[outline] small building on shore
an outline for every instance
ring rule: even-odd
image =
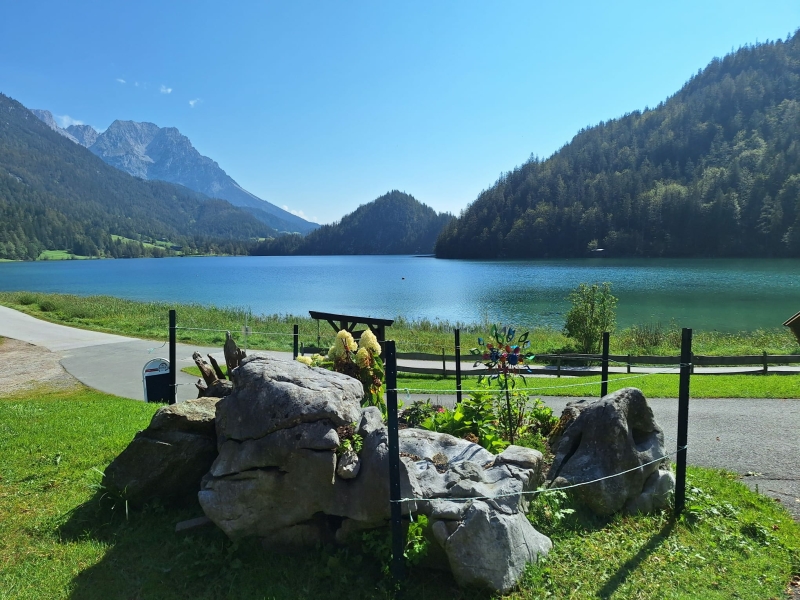
[[[800,344],[800,311],[783,323],[783,325],[789,327],[797,339]]]

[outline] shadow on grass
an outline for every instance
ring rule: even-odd
[[[670,519],[659,532],[653,535],[639,550],[634,556],[627,560],[609,580],[605,584],[598,593],[599,598],[609,599],[627,579],[640,565],[644,561],[670,536],[676,524],[675,519]]]
[[[75,508],[58,531],[62,542],[102,547],[102,558],[79,572],[71,582],[70,599],[157,598],[161,599],[184,598],[201,599],[232,598],[341,598],[349,600],[394,597],[390,579],[383,575],[377,562],[350,549],[325,547],[296,553],[272,552],[255,539],[233,543],[217,528],[211,526],[185,534],[175,534],[175,524],[202,514],[198,505],[179,509],[150,505],[139,511],[125,512],[125,507],[98,493],[90,500]],[[439,598],[486,599],[486,595],[460,590],[448,573],[418,569],[411,571],[399,598]]]

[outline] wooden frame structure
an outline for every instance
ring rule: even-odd
[[[347,330],[348,332],[357,334],[361,332],[354,331],[358,325],[366,325],[376,337],[379,342],[385,341],[385,328],[391,326],[394,320],[328,313],[313,311],[309,311],[310,316],[314,319],[327,321],[337,333],[342,330]]]

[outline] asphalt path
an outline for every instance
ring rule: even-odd
[[[727,469],[738,473],[749,487],[778,500],[800,521],[800,399],[735,399],[695,399],[690,401],[687,457],[690,464]],[[169,349],[164,343],[72,328],[39,320],[0,305],[0,336],[21,340],[60,353],[62,367],[85,385],[107,393],[143,401],[142,368],[151,358],[167,358]],[[178,366],[178,402],[197,397],[196,378],[179,371],[193,364],[192,353],[196,351],[222,358],[221,349],[178,344],[176,349]],[[648,398],[656,419],[665,432],[666,447],[671,453],[677,448],[677,398]],[[454,396],[430,394],[408,396],[401,392],[400,399],[406,402],[428,398],[443,405],[453,405]],[[558,414],[575,398],[543,397],[543,401]],[[291,359],[290,353],[267,352],[276,358]]]

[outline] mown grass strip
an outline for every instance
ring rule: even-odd
[[[40,599],[187,598],[207,599],[224,598],[389,598],[392,594],[377,562],[352,550],[327,548],[290,555],[275,553],[253,540],[231,543],[216,529],[181,536],[174,533],[174,523],[199,515],[199,506],[175,509],[153,504],[126,517],[124,508],[97,488],[103,468],[147,422],[157,407],[84,389],[68,392],[31,394],[0,399],[0,581],[0,597]],[[566,503],[535,502],[531,515],[536,526],[554,539],[555,547],[547,561],[529,568],[521,587],[510,598],[730,598],[755,599],[780,597],[793,573],[800,571],[800,529],[774,501],[751,492],[728,473],[690,467],[687,517],[673,523],[668,512],[650,517],[618,517],[603,522],[578,513],[562,518]],[[408,574],[407,595],[416,598],[487,598],[478,592],[459,590],[449,575],[417,569]]]
[[[240,307],[219,307],[194,304],[172,304],[161,302],[140,302],[105,296],[81,296],[32,292],[0,292],[0,303],[39,318],[72,326],[163,341],[168,335],[168,312],[171,307],[177,310],[179,326],[223,330],[223,332],[179,330],[178,341],[203,345],[218,345],[225,341],[224,330],[231,330],[240,346],[245,344],[242,329],[246,322],[252,331],[279,335],[252,334],[246,341],[249,348],[290,351],[292,347],[292,324],[299,324],[301,343],[326,348],[332,343],[335,333],[327,323],[320,323],[302,315],[255,315]],[[464,355],[470,346],[477,345],[478,336],[487,336],[489,323],[450,323],[445,321],[413,320],[398,318],[386,334],[396,341],[400,352],[453,353],[453,327],[460,327]],[[800,346],[788,328],[777,328],[736,333],[694,330],[693,346],[695,354],[721,356],[725,355],[784,354],[800,353]],[[680,352],[680,327],[673,323],[667,326],[637,326],[615,332],[611,337],[611,354],[672,356]],[[524,323],[516,323],[518,332],[529,330],[532,351],[539,354],[575,351],[574,343],[557,330],[538,327],[526,327]]]
[[[691,397],[696,398],[764,398],[791,399],[800,398],[799,375],[694,375],[691,380]],[[601,380],[599,376],[557,378],[529,377],[525,379],[525,385],[518,388],[528,390],[531,396],[595,397],[599,394]],[[633,379],[627,374],[611,374],[609,378],[609,393],[627,387],[637,387],[649,398],[677,398],[679,375],[665,374],[651,374]],[[456,381],[454,377],[446,378],[428,375],[401,374],[398,375],[397,385],[400,390],[406,389],[415,394],[435,393],[442,394],[455,394]],[[463,377],[462,389],[467,391],[480,388],[477,377]],[[195,366],[182,369],[188,374],[201,378],[200,370]]]
[[[787,375],[694,375],[691,379],[691,398],[800,398],[799,374]],[[527,377],[523,389],[528,389],[532,396],[594,397],[599,394],[601,380],[599,376],[549,378]],[[609,393],[627,387],[637,387],[648,397],[659,397],[674,398],[678,396],[678,374],[651,374],[633,379],[627,374],[611,374],[609,378]],[[402,374],[398,376],[398,388],[423,389],[432,393],[454,393],[455,378]],[[478,382],[476,376],[462,379],[462,389],[476,389]]]

